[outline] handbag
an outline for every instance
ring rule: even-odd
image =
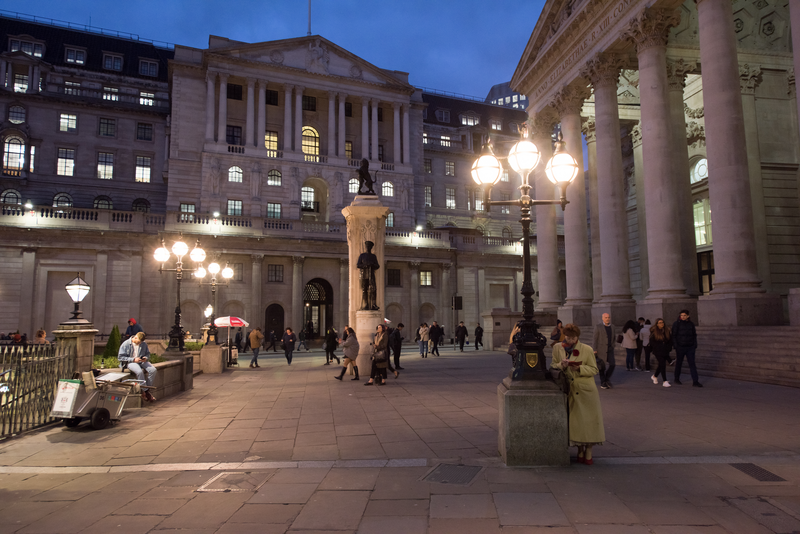
[[[326,351],[327,349],[327,343],[325,342],[323,342],[322,349]]]
[[[623,334],[618,334],[616,341],[618,344],[622,344],[624,338]]]

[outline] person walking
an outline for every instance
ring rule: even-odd
[[[691,320],[689,310],[684,309],[680,311],[679,319],[672,325],[672,337],[676,352],[676,358],[673,383],[677,385],[681,385],[680,377],[682,365],[685,357],[688,363],[690,372],[694,387],[704,387],[699,381],[698,374],[695,363],[695,354],[697,346],[697,336],[695,326]]]
[[[429,329],[429,335],[432,346],[429,354],[435,354],[438,358],[440,355],[439,350],[439,346],[441,342],[443,334],[443,329],[439,326],[437,321],[433,321],[432,325]]]
[[[273,352],[276,352],[276,347],[277,339],[274,330],[271,330],[268,336],[266,336],[264,341],[265,351],[268,351],[271,347],[273,350]]]
[[[626,368],[628,371],[641,370],[637,367],[634,367],[634,361],[637,344],[638,332],[635,321],[630,320],[625,323],[622,331],[623,335],[622,345],[626,352]]]
[[[658,376],[661,375],[663,383],[663,387],[672,387],[666,378],[666,367],[669,354],[672,349],[672,335],[669,327],[666,326],[662,318],[658,318],[654,327],[650,328],[649,339],[649,345],[653,354],[656,358],[658,364],[654,373],[651,378],[654,384],[658,385]]]
[[[550,340],[552,341],[551,348],[560,343],[564,340],[563,325],[562,321],[557,319],[556,325],[551,333]]]
[[[645,320],[643,317],[639,317],[637,322],[636,329],[637,337],[636,341],[635,360],[635,366],[637,370],[642,371],[641,358],[643,349],[643,345],[642,340],[639,334],[644,326],[645,324]]]
[[[461,321],[455,330],[455,334],[457,342],[458,342],[460,351],[463,352],[463,348],[468,334],[467,328],[464,325],[463,321]]]
[[[338,346],[338,337],[336,332],[332,327],[327,330],[325,341],[326,361],[325,365],[329,365],[336,358],[337,363],[341,363],[340,359],[334,354],[335,351]]]
[[[241,352],[242,350],[242,331],[241,327],[239,327],[235,336],[234,340],[234,344],[237,350]]]
[[[594,445],[602,445],[605,439],[603,419],[599,395],[593,376],[598,374],[594,350],[579,341],[580,330],[575,324],[566,324],[563,329],[565,337],[564,341],[553,347],[551,368],[562,370],[569,386],[568,400],[569,420],[569,445],[578,447],[577,462],[589,465],[593,465],[592,449]]]
[[[611,322],[610,313],[604,313],[600,324],[595,326],[593,334],[593,346],[595,355],[601,354],[605,353],[605,360],[608,366],[604,370],[602,365],[598,364],[601,386],[602,389],[609,389],[613,387],[610,382],[611,377],[615,368],[614,346],[615,336],[615,327]],[[602,362],[603,358],[598,355],[598,359]]]
[[[300,347],[304,347],[306,352],[310,352],[307,343],[307,335],[305,330],[300,330],[299,333],[299,344],[297,348],[298,352],[300,349]]]
[[[388,364],[388,336],[386,332],[386,325],[380,324],[376,327],[376,332],[373,344],[372,365],[369,381],[364,384],[367,386],[373,384],[375,380],[380,379],[379,385],[385,385],[387,376],[386,371]]]
[[[396,372],[404,369],[399,365],[399,361],[402,345],[402,331],[404,328],[404,323],[399,323],[395,329],[390,334],[388,343],[393,353],[395,373],[396,377],[400,374]],[[429,329],[432,330],[433,326]]]
[[[419,331],[419,344],[420,356],[423,358],[427,358],[428,352],[428,343],[430,339],[430,330],[427,324],[423,322],[420,326]]]
[[[291,328],[287,328],[285,332],[282,337],[282,341],[284,348],[285,356],[289,365],[291,365],[293,356],[293,352],[295,349],[295,343],[297,339]]]
[[[360,346],[354,331],[349,326],[345,326],[343,333],[343,336],[341,345],[343,350],[343,367],[340,374],[335,376],[336,379],[341,381],[347,369],[348,365],[352,363],[355,375],[355,376],[352,380],[359,381],[359,372],[357,364],[357,358]]]
[[[475,338],[475,350],[479,350],[477,345],[481,345],[482,348],[483,346],[482,339],[483,333],[483,329],[480,324],[478,322],[474,332]]]
[[[650,362],[651,356],[651,348],[649,344],[649,339],[651,327],[651,321],[647,319],[642,327],[639,332],[639,340],[642,346],[644,354],[645,368],[646,372],[651,370]]]
[[[264,338],[260,327],[256,327],[255,329],[251,331],[249,337],[250,345],[253,351],[253,356],[250,363],[249,367],[252,368],[256,367],[256,368],[260,367],[258,364],[258,356],[261,345]]]

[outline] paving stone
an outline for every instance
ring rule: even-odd
[[[372,490],[375,486],[380,470],[376,468],[337,468],[335,467],[330,470],[322,481],[319,486],[319,490]]]
[[[300,512],[304,506],[295,504],[288,505],[284,504],[258,504],[246,503],[230,518],[229,523],[265,523],[269,524],[273,523],[285,525],[287,528]]]
[[[297,434],[296,427],[288,427],[286,428],[275,428],[261,429],[255,437],[255,441],[259,442],[264,441],[294,440]]]
[[[710,516],[703,511],[692,504],[687,502],[662,501],[656,502],[631,502],[629,501],[624,503],[643,523],[653,525],[712,525],[716,523]]]
[[[330,468],[306,468],[302,469],[279,469],[269,480],[269,484],[320,484],[326,478],[330,471]]]
[[[349,491],[345,492],[325,491],[317,491],[292,524],[292,530],[338,530],[355,529],[359,524],[369,499],[369,491]]]
[[[548,493],[498,493],[493,495],[500,523],[504,526],[524,525],[541,526],[568,526],[570,523],[554,497]]]
[[[428,534],[501,534],[501,530],[498,519],[451,519],[443,519],[431,518],[429,522]],[[505,533],[507,529],[503,529],[502,532]]]
[[[51,534],[55,532],[67,534],[79,532],[95,523],[122,506],[135,499],[139,494],[118,492],[103,492],[90,494],[80,500],[71,502],[67,505],[59,508],[24,527],[19,532],[27,534]],[[102,501],[102,506],[97,505]]]
[[[230,518],[252,494],[248,492],[232,492],[230,493],[202,493],[197,495],[174,513],[163,521],[158,527],[162,528],[201,529],[212,527],[218,528]]]
[[[360,534],[426,534],[428,518],[418,517],[385,516],[383,517],[364,517],[361,522],[357,531]]]
[[[429,500],[412,500],[396,499],[394,500],[370,500],[364,513],[365,516],[388,516],[392,515],[409,516],[423,516],[427,517],[429,514]]]
[[[481,494],[479,495],[432,495],[430,499],[430,517],[433,518],[445,519],[450,518],[456,519],[473,518],[492,518],[497,517],[492,495],[488,494]]]
[[[281,484],[267,483],[258,490],[248,501],[250,503],[285,504],[305,504],[310,498],[312,494],[316,491],[318,484],[309,483],[297,484]]]
[[[138,515],[136,516],[108,516],[101,519],[81,532],[81,534],[107,534],[110,532],[121,534],[147,534],[164,520],[164,516],[154,515]]]
[[[156,499],[147,497],[145,498],[140,497],[123,506],[114,512],[115,515],[138,515],[161,516],[168,516],[172,514],[188,502],[190,499],[166,499],[160,498]]]

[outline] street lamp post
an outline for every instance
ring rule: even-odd
[[[182,327],[181,322],[181,282],[183,275],[183,265],[182,258],[186,255],[189,250],[188,245],[181,241],[175,242],[172,247],[172,252],[176,257],[176,265],[175,269],[170,269],[164,268],[164,263],[169,260],[171,256],[170,252],[165,246],[162,239],[162,246],[154,251],[154,258],[163,265],[158,272],[175,272],[177,283],[177,297],[175,311],[175,322],[169,333],[169,344],[166,351],[172,351],[183,352],[185,332]],[[204,262],[206,255],[205,251],[199,245],[199,240],[190,255],[190,259],[196,263]]]
[[[211,287],[213,306],[209,305],[210,311],[207,309],[206,317],[209,318],[210,323],[208,333],[208,342],[210,343],[212,335],[216,344],[219,344],[217,334],[217,328],[214,322],[216,318],[216,313],[218,306],[216,293],[217,283],[217,275],[221,270],[221,274],[227,284],[228,280],[233,277],[234,273],[232,269],[226,264],[225,268],[221,269],[220,264],[213,262],[209,264],[207,272],[211,274],[211,278],[210,282],[204,283],[200,283],[200,285],[210,285]],[[201,264],[197,269],[194,274],[196,278],[203,279],[206,274],[206,270]]]
[[[561,193],[559,200],[533,200],[529,194],[532,187],[529,182],[529,173],[539,164],[540,154],[536,146],[527,139],[527,130],[523,129],[521,140],[512,147],[507,158],[510,165],[522,178],[520,198],[515,200],[491,201],[490,196],[491,187],[499,181],[502,167],[494,153],[489,142],[484,144],[481,154],[472,167],[472,179],[479,185],[486,186],[484,204],[487,211],[494,205],[515,205],[520,207],[523,236],[523,269],[524,277],[521,290],[523,319],[517,323],[519,330],[513,340],[518,352],[511,375],[511,380],[545,380],[547,365],[544,357],[545,337],[538,332],[538,326],[534,319],[533,295],[534,291],[531,273],[530,240],[531,207],[537,205],[560,204],[563,211],[568,203],[566,196],[566,188],[576,177],[578,170],[577,162],[566,151],[560,131],[554,149],[554,155],[547,164],[545,172],[549,180],[560,187]]]
[[[87,325],[92,323],[82,317],[82,313],[79,308],[80,304],[89,293],[90,287],[80,276],[79,272],[75,279],[65,286],[67,292],[74,304],[74,309],[72,313],[72,317],[68,320],[59,324],[68,325]]]

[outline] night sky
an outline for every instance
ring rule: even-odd
[[[311,0],[311,31],[331,41],[381,68],[409,72],[412,85],[485,98],[492,85],[510,80],[544,4],[544,0],[513,1],[437,0]],[[24,14],[135,34],[142,38],[206,49],[210,33],[249,43],[306,36],[308,29],[308,0],[159,0],[110,1],[92,0],[30,0],[22,4],[0,3],[3,9],[15,8]]]

